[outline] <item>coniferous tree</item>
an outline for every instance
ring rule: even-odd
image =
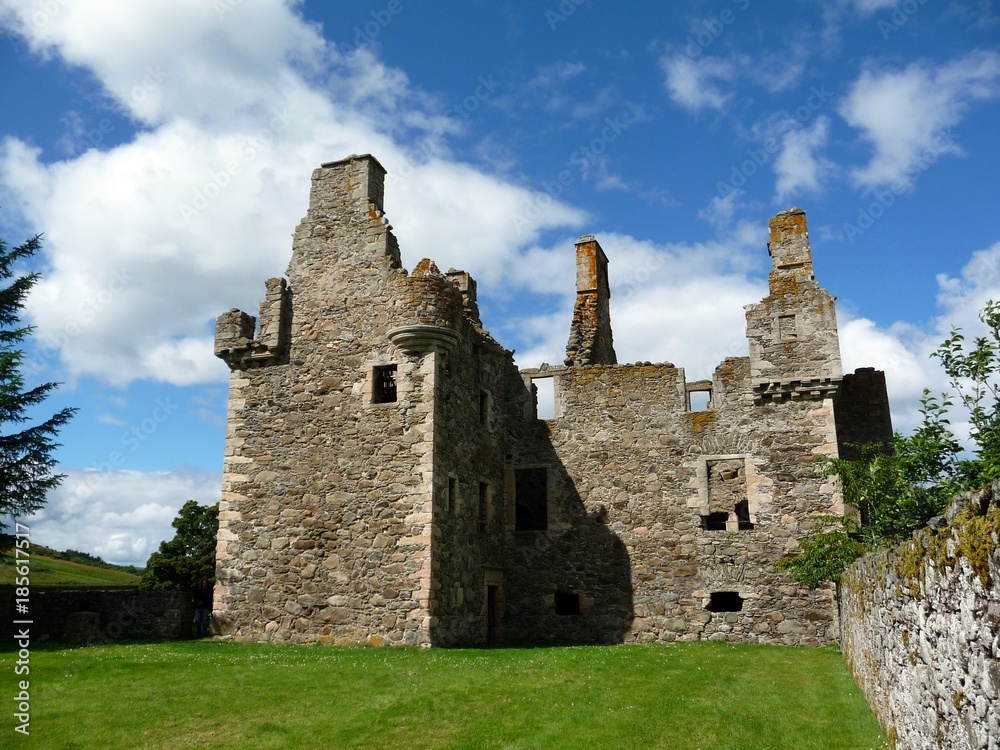
[[[19,429],[31,420],[28,410],[42,402],[58,384],[46,383],[25,391],[21,367],[25,354],[20,347],[32,331],[32,327],[20,325],[20,314],[25,298],[40,277],[37,273],[15,276],[15,265],[19,261],[30,257],[41,248],[40,237],[36,236],[12,250],[0,238],[0,293],[0,515],[14,517],[32,513],[44,505],[47,492],[58,485],[65,476],[54,473],[56,463],[52,455],[58,445],[55,441],[58,432],[70,419],[77,410],[69,408],[63,409],[43,422]]]

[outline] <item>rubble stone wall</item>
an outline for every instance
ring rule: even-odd
[[[688,383],[683,370],[669,363],[617,365],[612,341],[607,257],[593,236],[577,242],[577,301],[567,349],[569,365],[518,371],[512,353],[492,339],[480,321],[474,280],[462,270],[441,271],[425,258],[408,274],[383,211],[384,170],[371,155],[327,163],[314,172],[308,212],[295,233],[287,279],[269,279],[259,319],[235,309],[217,320],[215,351],[232,368],[214,611],[219,631],[241,640],[412,645],[467,645],[501,641],[619,642],[712,639],[815,645],[832,642],[838,632],[832,592],[800,590],[773,566],[795,550],[815,516],[844,512],[837,488],[816,473],[816,457],[837,455],[836,400],[841,378],[833,300],[813,279],[804,214],[797,208],[773,218],[771,295],[748,310],[749,357],[727,358],[708,382]],[[534,380],[545,376],[555,383],[556,417],[539,420]],[[691,390],[711,390],[707,408],[691,411]]]
[[[953,749],[958,750],[997,750],[1000,746],[1000,508],[996,499],[1000,484],[990,490],[955,502],[944,519],[936,519],[937,530],[926,530],[895,551],[865,557],[849,568],[842,579],[840,594],[841,644],[844,656],[882,726],[899,750]]]
[[[389,343],[389,329],[448,314],[446,301],[427,302],[419,312],[405,304],[414,293],[399,264],[398,248],[381,211],[381,167],[371,158],[349,160],[315,171],[308,213],[296,231],[288,277],[292,291],[288,351],[267,359],[253,359],[257,345],[229,350],[217,339],[216,349],[233,366],[217,562],[215,616],[224,631],[240,639],[312,642],[419,644],[429,642],[430,536],[435,357],[409,357]],[[372,403],[376,367],[396,365],[397,401]],[[449,285],[453,304],[460,308],[461,296]]]
[[[570,632],[578,639],[613,641],[733,640],[809,645],[830,644],[838,635],[832,590],[809,592],[794,586],[772,566],[794,549],[804,530],[800,520],[843,511],[834,485],[816,481],[815,457],[835,450],[832,403],[827,398],[754,407],[747,359],[731,359],[716,372],[711,411],[688,411],[683,370],[666,363],[552,369],[559,389],[560,414],[546,425],[546,439],[517,452],[517,460],[527,465],[547,463],[554,475],[547,532],[515,532],[507,573],[525,595],[508,624],[516,632],[541,628],[553,638]],[[579,594],[583,610],[578,618],[554,615],[553,593],[561,588]],[[719,463],[735,467],[730,486],[711,494],[710,467]],[[732,592],[740,597],[740,611],[713,611],[713,593]],[[705,529],[703,519],[714,511],[727,515],[723,529]],[[735,504],[746,500],[752,528],[740,528]]]
[[[31,589],[32,622],[30,629],[33,642],[49,641],[66,643],[93,644],[143,638],[186,638],[191,636],[194,611],[191,592],[178,591],[152,591],[135,588],[115,588],[36,586]],[[5,601],[14,602],[14,586],[0,586],[0,593]],[[13,618],[7,621],[8,634],[12,636]]]
[[[507,529],[506,501],[512,489],[509,426],[513,420],[521,419],[527,393],[514,365],[511,354],[471,329],[461,343],[449,354],[441,366],[436,416],[433,548],[434,562],[434,627],[432,642],[443,646],[487,642],[488,585],[496,585],[494,621],[499,625],[504,615],[503,544]],[[504,637],[502,629],[489,635],[497,641]]]

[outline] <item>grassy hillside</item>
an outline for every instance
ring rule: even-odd
[[[140,577],[134,568],[112,565],[97,558],[88,559],[79,553],[63,553],[40,546],[32,546],[30,550],[29,562],[31,586],[82,586],[111,587],[136,585]],[[0,584],[13,584],[15,580],[15,559],[13,549],[8,549],[0,559]]]
[[[44,739],[45,748],[140,747],[150,750],[193,748],[371,748],[498,750],[560,749],[769,750],[874,750],[888,746],[838,650],[710,643],[605,647],[460,649],[358,649],[188,641],[65,649],[40,647],[31,653],[31,682],[45,687],[32,693],[31,733]]]

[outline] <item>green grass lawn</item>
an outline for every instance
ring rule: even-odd
[[[837,650],[703,643],[668,645],[470,650],[414,650],[250,645],[205,641],[190,641],[83,648],[35,648],[31,659],[31,746],[50,748],[401,748],[519,749],[524,748],[632,748],[762,750],[863,749],[888,747]],[[9,711],[4,711],[0,747],[19,747]]]

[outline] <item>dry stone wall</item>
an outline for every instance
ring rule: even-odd
[[[841,584],[841,641],[845,658],[886,733],[894,739],[897,750],[997,750],[1000,746],[1000,508],[997,503],[1000,484],[995,484],[990,490],[954,503],[945,519],[935,519],[936,530],[926,530],[898,550],[865,557],[846,571]]]

